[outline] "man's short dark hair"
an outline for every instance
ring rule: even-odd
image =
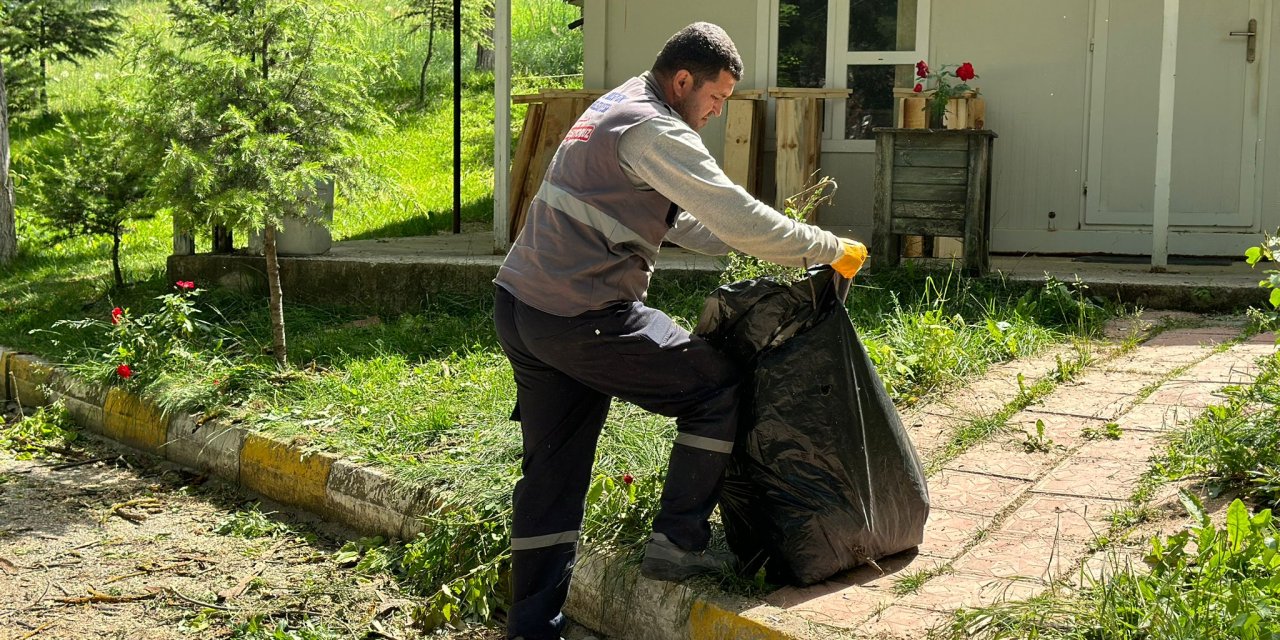
[[[664,77],[670,77],[683,68],[694,76],[695,87],[707,81],[717,79],[722,71],[728,71],[736,81],[740,81],[743,73],[743,62],[734,44],[722,27],[706,22],[698,22],[689,25],[676,33],[668,40],[658,55],[651,70],[654,74]]]

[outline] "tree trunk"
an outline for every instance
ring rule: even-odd
[[[39,96],[42,107],[42,115],[48,115],[49,111],[47,92],[47,57],[46,53],[42,51],[39,55],[40,71],[40,85]],[[46,18],[44,9],[44,5],[40,5],[39,16],[39,39],[40,43],[44,43],[48,42],[46,31]]]
[[[283,310],[280,271],[276,241],[276,227],[272,224],[267,224],[263,230],[264,246],[264,253],[266,261],[266,272],[269,289],[269,313],[273,337],[273,354],[278,368],[283,370],[288,368],[285,326]]]
[[[4,73],[3,61],[0,61],[0,265],[9,264],[17,255],[17,242],[14,209],[14,193],[9,169],[10,165],[10,142],[8,121],[7,94]]]
[[[480,71],[493,71],[495,68],[495,51],[484,43],[492,43],[494,39],[494,32],[495,28],[492,21],[494,17],[494,5],[491,3],[486,3],[485,12],[486,17],[490,20],[490,25],[487,29],[482,39],[476,44],[476,55],[475,70]]]
[[[425,104],[425,86],[429,65],[432,59],[434,38],[436,27],[434,15],[430,21],[428,29],[429,33],[428,46],[428,51],[420,72],[419,95],[419,104]]]
[[[42,108],[42,112],[45,116],[49,114],[49,105],[47,91],[47,60],[42,56],[40,59],[40,88],[39,95]]]
[[[493,71],[495,67],[495,51],[487,47],[482,43],[477,43],[475,69],[478,71]],[[492,37],[492,32],[489,36]]]
[[[122,288],[124,283],[120,266],[120,254],[121,238],[123,231],[121,227],[116,227],[113,231],[113,243],[111,253],[111,257],[114,281],[117,288]]]
[[[230,228],[219,225],[214,225],[212,229],[212,245],[211,252],[217,254],[233,253],[234,249],[234,242],[233,233]]]

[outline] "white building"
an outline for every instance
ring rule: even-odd
[[[585,88],[609,88],[648,68],[667,36],[692,21],[707,20],[723,26],[736,42],[748,69],[739,89],[802,85],[853,89],[850,101],[828,101],[821,166],[841,184],[836,206],[820,214],[821,225],[870,239],[874,144],[867,130],[892,123],[892,86],[911,86],[915,61],[925,60],[934,66],[971,61],[980,77],[974,83],[987,100],[987,127],[997,133],[992,180],[992,251],[1008,253],[1153,253],[1152,223],[1161,224],[1159,177],[1168,187],[1169,254],[1237,256],[1280,222],[1280,78],[1280,49],[1269,36],[1280,27],[1279,0],[700,0],[583,0]],[[1162,71],[1172,114],[1163,120],[1173,144],[1161,163],[1157,157]],[[710,124],[703,135],[712,151],[722,148],[723,121]],[[1164,29],[1164,17],[1173,8],[1177,29]]]

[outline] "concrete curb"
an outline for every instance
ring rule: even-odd
[[[151,402],[119,387],[103,389],[81,380],[33,356],[0,346],[0,401],[20,399],[24,406],[42,406],[61,401],[74,421],[88,431],[138,450],[211,475],[280,503],[316,513],[362,532],[392,538],[410,539],[427,529],[422,516],[443,505],[429,489],[403,483],[378,470],[246,430],[220,421],[203,421],[199,415],[169,415]],[[804,640],[845,636],[845,632],[815,624],[764,602],[707,594],[690,587],[648,580],[640,576],[636,567],[585,549],[579,562],[566,611],[587,626],[623,640],[666,640],[674,638],[768,640]]]

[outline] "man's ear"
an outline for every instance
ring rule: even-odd
[[[690,71],[683,69],[679,69],[674,75],[672,79],[672,86],[677,98],[682,98],[691,93],[694,87],[695,79]]]

